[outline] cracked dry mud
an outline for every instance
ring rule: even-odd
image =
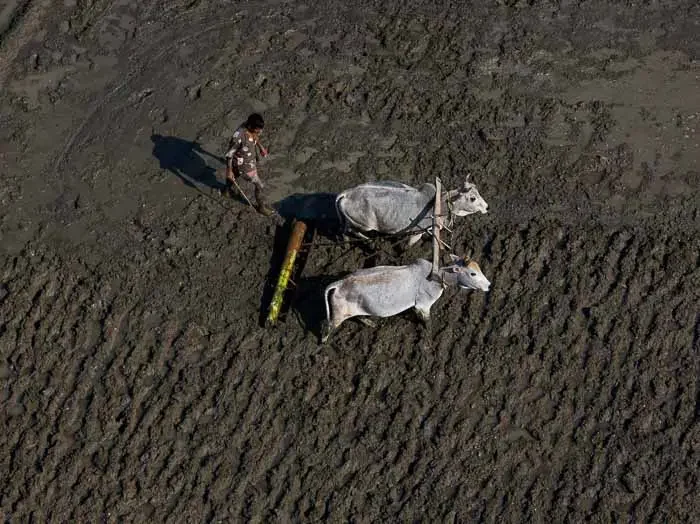
[[[15,0],[0,8],[0,417],[0,514],[6,521],[449,522],[692,522],[700,520],[699,340],[700,8],[696,2],[509,1],[487,2],[335,2],[255,1]],[[375,330],[349,320],[325,346],[317,343],[324,284],[361,266],[430,256],[430,243],[364,260],[367,253],[326,244],[311,251],[294,306],[277,328],[260,328],[261,308],[286,229],[219,195],[223,151],[233,129],[254,109],[266,116],[265,142],[273,153],[260,167],[276,202],[290,195],[337,191],[368,180],[393,179],[416,185],[438,176],[452,188],[471,172],[490,213],[460,219],[450,240],[459,254],[471,251],[493,286],[489,294],[451,290],[435,305],[431,332],[409,313],[380,321]]]

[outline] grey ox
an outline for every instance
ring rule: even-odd
[[[361,233],[373,231],[383,234],[416,233],[409,238],[408,247],[418,242],[423,234],[431,229],[436,191],[435,185],[430,183],[423,184],[420,188],[415,188],[402,183],[391,181],[381,181],[363,184],[342,192],[336,197],[336,205],[339,216],[349,230],[361,237],[367,238]],[[476,212],[487,213],[488,205],[479,193],[476,187],[467,176],[463,188],[441,192],[441,213],[459,216],[465,216]]]
[[[482,273],[477,263],[451,254],[453,264],[439,269],[437,279],[431,279],[432,264],[421,258],[406,266],[381,266],[360,270],[328,286],[324,292],[327,320],[324,326],[321,341],[325,342],[333,331],[345,320],[357,316],[390,317],[413,307],[427,326],[429,322],[431,307],[442,295],[446,285],[456,284],[463,289],[489,290],[490,282]],[[366,324],[373,325],[368,319],[359,319]]]

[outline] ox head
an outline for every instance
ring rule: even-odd
[[[484,291],[488,291],[490,287],[490,282],[483,274],[478,264],[469,257],[459,257],[450,253],[452,264],[443,269],[447,272],[455,274],[457,283],[461,289],[476,289]]]
[[[447,191],[447,197],[448,201],[452,207],[452,212],[458,216],[464,216],[478,212],[483,214],[487,213],[488,205],[479,193],[475,185],[469,181],[470,175],[467,175],[464,185],[461,189]]]

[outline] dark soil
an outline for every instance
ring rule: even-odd
[[[505,0],[486,2],[371,1],[337,2],[186,0],[15,0],[0,9],[0,516],[11,522],[215,521],[382,522],[700,522],[700,184],[700,5],[694,0],[635,2]],[[412,313],[381,320],[375,329],[348,320],[325,346],[318,343],[325,284],[362,266],[431,257],[429,241],[404,252],[384,242],[380,253],[335,244],[331,194],[365,181],[387,178],[417,185],[439,176],[448,188],[460,185],[469,172],[489,205],[489,214],[460,218],[449,242],[459,254],[471,252],[492,284],[490,293],[449,289],[433,309],[433,327],[427,331]],[[224,179],[221,158],[233,130],[255,109],[268,121],[263,139],[272,154],[260,167],[283,217],[266,218],[218,193]],[[260,327],[288,229],[282,222],[295,216],[316,219],[318,244],[309,255],[291,307],[277,327]]]

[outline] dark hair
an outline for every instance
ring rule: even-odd
[[[249,115],[245,123],[245,127],[249,130],[262,129],[264,128],[264,121],[262,116],[258,113],[254,113]]]

